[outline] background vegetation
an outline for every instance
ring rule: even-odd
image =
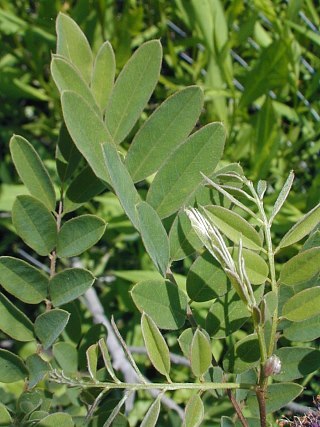
[[[44,161],[52,176],[57,176],[54,155],[62,121],[59,93],[50,75],[50,61],[56,45],[55,20],[59,10],[68,14],[82,27],[95,53],[104,40],[110,40],[116,54],[117,74],[131,55],[133,50],[149,39],[159,38],[165,50],[160,81],[137,126],[141,125],[162,101],[178,89],[194,84],[201,85],[205,94],[205,107],[200,119],[199,127],[211,121],[223,121],[227,130],[227,142],[223,159],[226,163],[239,162],[251,180],[267,179],[270,185],[266,199],[271,205],[292,168],[297,176],[292,190],[284,208],[275,220],[275,242],[307,211],[318,203],[320,186],[319,170],[320,128],[319,103],[320,11],[313,1],[214,1],[214,11],[206,9],[206,2],[177,0],[122,1],[88,0],[71,2],[51,1],[2,1],[0,10],[1,55],[0,60],[0,88],[1,106],[0,149],[1,157],[0,180],[0,223],[1,231],[0,254],[16,256],[42,263],[41,257],[31,252],[17,237],[11,222],[11,208],[16,195],[26,193],[14,169],[7,144],[13,133],[22,135],[28,139]],[[130,346],[141,348],[143,343],[138,328],[140,315],[132,302],[129,291],[133,283],[154,269],[139,236],[125,215],[116,197],[111,192],[104,192],[80,207],[77,212],[96,214],[108,222],[108,229],[99,243],[74,261],[91,270],[98,279],[95,286],[108,315],[113,314],[123,337]],[[69,308],[74,320],[63,338],[83,349],[104,335],[103,327],[93,326],[92,316],[81,302],[77,300]],[[54,407],[81,413],[81,399],[62,386],[55,390]],[[307,388],[299,400],[301,404],[311,404],[313,396],[320,393],[319,376],[311,374],[299,382]],[[205,413],[214,421],[234,412],[229,402],[211,399]],[[0,386],[0,401],[14,408],[21,389],[21,384]],[[142,418],[150,401],[147,395],[137,401],[129,416],[132,425]],[[175,263],[175,272],[180,274],[182,282],[192,260],[187,258]],[[14,343],[14,350],[24,358],[34,351],[30,344]],[[181,382],[188,379],[187,369],[177,365],[175,375]],[[164,415],[164,425],[180,425],[174,414]],[[297,246],[281,252],[281,263],[297,252]],[[0,347],[12,349],[12,343],[0,332]],[[177,403],[185,403],[186,397],[181,391],[172,395]],[[144,369],[149,378],[156,378],[156,372],[146,365]],[[172,333],[165,336],[174,349],[178,346]],[[228,342],[223,346],[219,344],[215,350],[217,356],[227,350]],[[85,368],[85,359],[80,350],[80,368]],[[234,333],[236,340],[244,336],[245,330]],[[23,307],[33,316],[33,306]],[[145,363],[145,356],[141,356],[141,366]],[[16,301],[20,309],[24,303]],[[280,345],[287,345],[283,337]]]

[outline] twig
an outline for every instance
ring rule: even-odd
[[[103,324],[107,331],[107,344],[113,363],[114,368],[121,371],[124,377],[126,382],[131,383],[136,382],[138,378],[136,373],[128,361],[122,348],[117,338],[116,337],[110,322],[105,315],[104,310],[94,288],[90,288],[84,295],[85,304],[92,315],[94,322]],[[184,412],[180,406],[176,404],[173,400],[165,396],[163,396],[161,400],[163,404],[167,406],[168,408],[176,411],[182,420],[184,416]],[[149,393],[154,397],[158,396],[159,392],[158,390],[149,390]],[[125,406],[128,411],[128,399]],[[131,403],[129,402],[132,406],[132,400]]]
[[[233,394],[231,389],[227,389],[227,394],[229,398],[229,399],[232,404],[243,427],[249,427],[249,425],[246,420],[238,403]]]

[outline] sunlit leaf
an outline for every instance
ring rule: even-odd
[[[294,322],[299,322],[311,318],[320,314],[320,287],[315,287],[308,289],[304,290],[296,294],[287,301],[284,305],[282,311],[282,316]]]
[[[212,358],[212,353],[210,340],[208,338],[200,329],[197,329],[193,337],[191,344],[190,352],[190,356],[191,368],[193,373],[196,377],[200,377],[207,371],[211,364]]]
[[[64,310],[58,309],[53,309],[42,314],[37,317],[35,321],[34,328],[36,334],[43,346],[45,350],[49,348],[54,342],[64,329],[69,320],[70,314]]]
[[[195,394],[189,399],[185,409],[185,414],[183,422],[183,427],[196,427],[200,426],[202,421],[204,417],[204,406],[202,401],[199,395]]]
[[[320,247],[313,247],[315,248],[308,249],[300,253],[293,257],[282,266],[279,279],[281,284],[289,285],[292,286],[307,281],[316,275],[320,273]]]

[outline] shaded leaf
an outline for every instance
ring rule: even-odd
[[[316,206],[299,220],[285,235],[280,242],[276,250],[277,252],[281,248],[289,246],[299,241],[313,230],[320,221],[320,204]]]
[[[0,403],[0,425],[3,426],[9,426],[13,424],[11,416],[9,412],[6,408],[4,404]]]
[[[43,346],[45,350],[49,348],[61,333],[64,329],[69,320],[70,314],[64,310],[58,309],[53,309],[42,314],[37,317],[34,324],[34,329],[36,334]]]
[[[33,249],[40,255],[46,256],[52,251],[56,244],[57,232],[57,227],[53,216],[42,202],[31,196],[25,195],[16,197],[12,210],[12,220],[18,234],[25,242],[29,246]]]
[[[0,377],[2,383],[10,383],[25,379],[28,374],[28,372],[21,358],[7,350],[0,349]]]
[[[201,249],[203,245],[193,229],[189,220],[185,212],[181,211],[176,216],[169,233],[170,253],[170,259],[173,261],[177,261],[185,258],[190,255],[196,251]]]
[[[206,335],[198,328],[194,334],[191,344],[190,353],[189,358],[190,356],[191,367],[193,374],[197,377],[201,377],[209,368],[211,364],[212,358],[212,354],[211,345],[210,341]]]
[[[12,304],[10,300],[5,297],[1,292],[0,294],[0,330],[2,331],[10,337],[18,341],[32,341],[35,339],[33,331],[33,324],[25,314]]]
[[[275,352],[276,356],[278,356],[281,362],[281,373],[275,376],[274,379],[277,381],[291,381],[296,379],[305,377],[309,374],[319,369],[320,365],[320,351],[313,348],[305,347],[282,347]]]
[[[148,410],[148,411],[144,417],[140,427],[155,427],[159,416],[160,411],[162,394],[159,394],[156,399],[150,406]]]
[[[177,329],[183,326],[186,317],[187,301],[186,295],[174,284],[167,280],[148,280],[137,283],[132,289],[131,295],[135,304],[140,311],[149,315],[159,328],[166,329]]]
[[[256,333],[249,335],[244,338],[236,343],[226,354],[223,362],[223,366],[226,371],[231,373],[235,373],[239,374],[255,366],[257,366],[260,360],[260,352],[258,338]]]
[[[37,423],[37,427],[57,427],[58,424],[59,426],[60,427],[74,427],[74,424],[71,415],[70,415],[66,413],[61,413],[57,412],[52,414],[51,414],[46,417],[42,418],[38,424]]]
[[[257,231],[243,218],[238,214],[230,210],[220,206],[205,206],[204,210],[209,221],[215,226],[231,240],[238,245],[241,237],[242,243],[245,248],[256,250],[261,250],[262,244],[261,238]]]
[[[316,316],[302,321],[292,323],[287,327],[284,328],[283,333],[286,338],[292,341],[308,342],[316,339],[320,337],[320,314]]]
[[[56,155],[56,161],[57,169],[60,179],[63,183],[72,176],[75,171],[78,167],[80,163],[83,158],[81,154],[74,143],[64,123],[61,126],[58,139]]]
[[[49,286],[49,292],[51,300],[54,306],[59,306],[67,303],[77,298],[87,291],[93,284],[95,279],[93,275],[87,270],[79,268],[69,268],[71,269],[66,269],[56,274],[50,279]]]
[[[267,389],[266,400],[266,413],[272,413],[280,409],[287,404],[292,401],[303,392],[303,386],[295,383],[280,383],[278,384],[273,384],[269,385]],[[251,395],[247,400],[247,404],[250,410],[254,416],[259,416],[259,410],[256,395]]]
[[[166,99],[148,119],[136,134],[132,142],[128,151],[125,163],[132,177],[135,182],[140,181],[157,171],[172,154],[179,144],[184,141],[192,130],[200,114],[203,102],[203,95],[201,89],[195,86],[190,86],[178,92]]]
[[[320,314],[320,287],[314,287],[302,291],[290,298],[284,305],[282,311],[282,315],[289,320],[296,322],[302,321],[313,317]]]
[[[147,195],[147,202],[153,206],[161,218],[167,217],[184,205],[186,205],[200,187],[204,180],[200,172],[211,176],[221,157],[223,150],[225,138],[225,134],[223,126],[219,123],[212,123],[203,127],[189,137],[185,143],[181,144],[165,164],[161,168],[158,172],[151,185]]]
[[[196,427],[200,426],[202,421],[204,417],[204,406],[202,401],[199,395],[197,394],[196,394],[189,399],[185,409],[185,414],[183,422],[183,427]]]
[[[97,243],[105,232],[106,224],[102,219],[94,215],[81,215],[64,223],[58,234],[57,247],[57,255],[60,257],[71,257],[79,255]]]
[[[106,42],[102,44],[98,52],[94,62],[91,84],[91,90],[102,113],[105,109],[113,88],[116,68],[115,56],[110,42],[106,41]]]
[[[101,144],[108,142],[112,143],[112,138],[108,130],[100,117],[84,99],[76,93],[71,91],[64,91],[61,96],[61,102],[65,122],[70,135],[78,149],[87,161],[97,177],[109,183],[109,177],[101,153]]]
[[[141,319],[141,326],[143,337],[147,351],[149,357],[155,369],[163,375],[169,380],[170,366],[171,365],[170,360],[169,350],[167,345],[165,341],[158,328],[152,319],[147,315],[143,312]]]
[[[101,113],[97,105],[94,97],[87,84],[83,79],[76,68],[69,62],[63,57],[54,54],[51,63],[51,73],[55,83],[58,89],[61,93],[66,90],[72,91],[83,97],[84,100],[93,108],[97,114]]]
[[[108,128],[116,143],[121,143],[131,130],[147,103],[155,87],[159,77],[162,57],[162,48],[159,40],[152,40],[145,43],[138,48],[124,67],[120,73],[117,79],[106,109],[105,119]]]
[[[55,191],[52,182],[48,173],[39,156],[31,144],[21,136],[15,135],[10,139],[10,150],[13,162],[22,181],[33,196],[35,197],[45,204],[48,209],[52,211],[55,209],[56,199]]]
[[[170,255],[169,250],[169,242],[166,231],[156,211],[146,202],[141,202],[136,206],[139,223],[139,228],[143,242],[148,253],[157,269],[165,278],[169,262]]]
[[[72,64],[76,67],[86,82],[89,83],[91,78],[93,58],[89,43],[81,29],[67,14],[59,13],[56,23],[57,43],[57,54],[61,55],[69,59]]]
[[[139,220],[137,215],[136,206],[141,200],[129,173],[120,158],[115,145],[107,143],[102,146],[103,156],[107,171],[108,170],[113,188],[120,201],[121,205],[134,226],[139,230]]]
[[[72,202],[76,204],[81,204],[86,202],[106,189],[106,185],[102,180],[98,179],[90,167],[86,167],[72,180],[67,190],[66,195],[68,199]]]
[[[198,257],[189,270],[186,283],[188,296],[189,296],[191,300],[198,302],[208,301],[217,297],[223,295],[227,292],[227,277],[225,273],[218,262],[214,260],[210,253],[206,251],[205,253]]]
[[[30,304],[37,304],[45,299],[47,295],[49,280],[47,276],[41,271],[24,261],[13,257],[4,256],[0,258],[0,282],[6,291],[23,301]]]
[[[293,171],[291,171],[286,181],[281,190],[275,203],[269,220],[270,225],[277,214],[280,210],[287,198],[293,183],[294,178],[294,174]]]
[[[78,364],[78,355],[77,350],[75,345],[68,342],[58,342],[53,345],[53,355],[56,360],[59,364],[62,370],[66,373],[73,373],[77,372]]]
[[[320,247],[315,247],[304,251],[299,253],[288,261],[283,265],[281,270],[279,279],[281,284],[292,286],[309,280],[313,277],[320,272]]]
[[[92,380],[96,381],[97,372],[98,356],[99,348],[98,344],[93,344],[87,349],[86,353],[87,365],[90,376]]]
[[[50,368],[49,364],[45,361],[37,354],[31,354],[26,360],[26,365],[29,372],[28,381],[28,389],[32,388],[38,384],[45,376],[50,370]]]
[[[264,259],[257,253],[243,247],[242,254],[244,259],[246,271],[251,284],[256,285],[264,283],[267,279],[269,271],[268,265]],[[238,262],[238,249],[238,247],[230,248],[230,251],[234,261]]]

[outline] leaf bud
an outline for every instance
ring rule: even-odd
[[[276,355],[272,355],[266,362],[264,368],[264,375],[267,377],[275,375],[280,374],[281,370],[281,360]]]

